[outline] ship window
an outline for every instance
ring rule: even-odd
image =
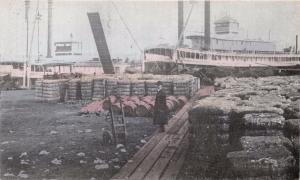
[[[191,58],[191,56],[190,52],[186,52],[186,58]]]
[[[196,53],[196,59],[199,59],[199,53]]]
[[[195,57],[195,53],[191,53],[191,58],[194,59]]]

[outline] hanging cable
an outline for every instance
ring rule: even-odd
[[[125,27],[130,35],[135,44],[140,51],[143,52],[142,48],[140,47],[133,35],[127,24],[120,13],[116,5],[112,0],[111,2],[112,4],[120,18]]]
[[[32,49],[33,45],[33,41],[35,32],[36,23],[38,19],[37,17],[39,16],[39,0],[37,0],[37,4],[36,9],[35,17],[34,21],[32,34],[30,42],[29,58],[28,61],[30,61],[31,57]]]

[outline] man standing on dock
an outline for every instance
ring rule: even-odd
[[[163,82],[159,81],[157,83],[158,88],[158,92],[157,92],[155,101],[154,110],[154,125],[159,125],[160,127],[160,132],[164,132],[165,130],[165,129],[164,125],[167,124],[168,118],[168,109],[166,103],[166,94],[162,88],[162,83]]]

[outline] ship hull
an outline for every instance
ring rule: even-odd
[[[283,67],[261,66],[236,67],[228,66],[219,66],[201,65],[187,64],[181,65],[183,64],[177,64],[173,62],[145,62],[144,65],[146,73],[161,74],[168,74],[187,73],[197,75],[199,72],[213,79],[217,77],[235,76],[236,77],[259,77],[279,75],[287,75],[300,74],[300,66],[281,66]]]

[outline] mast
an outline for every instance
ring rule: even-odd
[[[181,34],[183,33],[184,23],[184,16],[183,12],[184,14],[183,7],[184,9],[183,0],[178,0],[178,33],[179,47],[183,45],[184,38],[180,38],[183,36]]]
[[[205,2],[204,7],[205,5],[204,14],[204,24],[205,22],[204,27],[205,29],[204,36],[205,50],[210,50],[210,2],[209,0],[205,0]]]
[[[23,87],[26,87],[27,73],[28,62],[29,54],[28,49],[29,51],[29,43],[28,45],[29,41],[29,18],[28,16],[29,12],[30,0],[25,0],[25,15],[26,31],[26,51],[25,55],[26,54],[24,62],[23,71],[24,69],[23,80]]]
[[[52,57],[51,53],[52,49],[51,51],[52,47],[51,49],[52,39],[52,4],[53,4],[52,0],[48,0],[48,34],[47,49],[47,58],[51,58]]]

